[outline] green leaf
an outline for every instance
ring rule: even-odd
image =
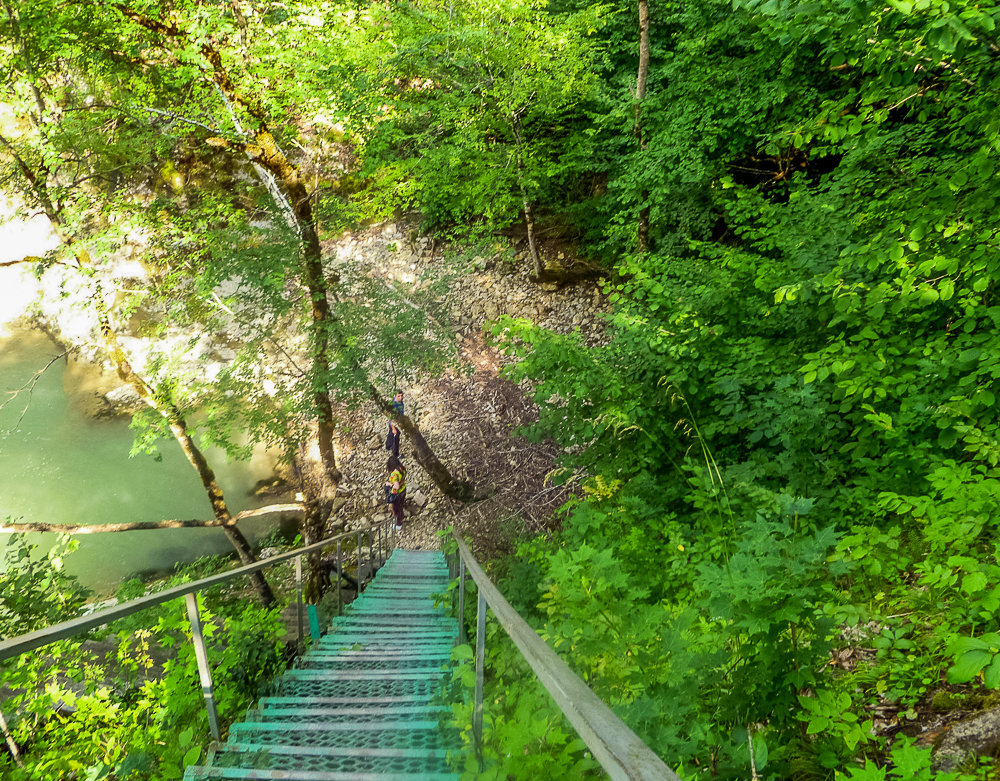
[[[966,683],[970,681],[993,659],[994,655],[986,651],[974,650],[962,654],[947,672],[946,678],[949,683]]]
[[[985,589],[989,582],[986,574],[980,571],[976,571],[965,576],[962,581],[961,590],[967,594],[971,594]]]
[[[992,662],[986,668],[984,674],[984,685],[988,688],[995,689],[1000,688],[1000,656],[994,658]]]
[[[760,769],[764,768],[767,764],[768,760],[768,748],[765,740],[762,734],[758,732],[754,734],[752,742],[756,767]]]
[[[807,734],[817,734],[825,731],[829,727],[830,723],[829,718],[823,715],[820,715],[810,718],[807,728]]]

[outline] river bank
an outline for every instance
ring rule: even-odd
[[[412,305],[424,307],[456,335],[457,362],[440,376],[399,378],[407,397],[407,409],[455,477],[490,489],[489,500],[467,507],[441,496],[414,460],[404,438],[401,456],[409,469],[409,497],[402,544],[415,548],[438,547],[437,531],[452,524],[467,531],[488,550],[502,549],[513,535],[542,531],[569,491],[545,483],[559,450],[546,443],[528,443],[513,433],[537,417],[526,383],[519,387],[500,377],[506,359],[486,340],[483,325],[503,314],[526,318],[559,332],[579,330],[589,344],[600,341],[607,304],[594,281],[565,285],[532,282],[526,257],[507,239],[477,250],[437,245],[401,221],[371,227],[325,241],[323,249],[328,273],[339,274],[349,268],[401,292]],[[21,335],[30,312],[30,324],[70,350],[64,357],[50,344],[20,376],[0,371],[6,391],[16,388],[54,357],[57,362],[36,380],[31,405],[38,411],[45,394],[63,388],[58,414],[83,420],[66,442],[53,436],[62,426],[31,412],[19,426],[20,451],[9,438],[2,445],[13,483],[31,480],[14,468],[31,463],[40,479],[21,501],[6,501],[17,492],[1,492],[0,515],[57,522],[96,523],[212,517],[210,509],[195,475],[173,442],[161,441],[159,457],[126,458],[132,444],[126,414],[140,402],[100,358],[96,321],[81,316],[80,291],[51,271],[32,284],[24,268],[0,269],[18,292]],[[338,409],[337,457],[345,476],[328,530],[360,527],[387,513],[380,490],[385,477],[384,418],[372,408]],[[88,584],[104,590],[132,572],[166,569],[195,555],[229,550],[219,529],[182,529],[104,535],[104,542],[85,540],[77,559],[100,574]],[[277,464],[263,452],[246,465],[228,464],[220,450],[209,454],[234,512],[260,505],[252,490],[261,483],[274,483]],[[177,334],[170,337],[198,343],[187,358],[209,377],[229,358],[215,337]],[[143,370],[151,345],[133,322],[120,339],[135,369]],[[142,285],[145,271],[133,258],[122,258],[113,272]],[[275,519],[251,519],[239,525],[252,539],[266,533]],[[53,454],[71,453],[79,447],[85,458],[57,464]],[[117,432],[108,451],[94,445],[113,430]],[[151,487],[130,470],[140,464],[150,475]],[[71,508],[37,501],[58,496]],[[563,262],[562,249],[552,249],[550,261]],[[15,354],[9,339],[0,348],[9,357]]]

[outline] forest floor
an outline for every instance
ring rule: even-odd
[[[404,433],[399,456],[408,469],[406,519],[399,546],[424,550],[441,546],[437,532],[452,526],[463,533],[477,554],[485,559],[510,550],[517,538],[545,533],[558,523],[556,512],[576,488],[575,483],[558,484],[549,479],[561,451],[552,441],[533,442],[517,433],[519,428],[535,422],[538,414],[529,383],[516,384],[502,377],[502,369],[511,359],[491,345],[484,327],[501,314],[524,317],[564,334],[577,329],[588,345],[603,341],[606,324],[601,315],[610,310],[597,280],[579,281],[571,284],[537,283],[529,278],[531,263],[506,241],[490,256],[455,257],[426,239],[407,241],[415,233],[405,225],[390,223],[327,243],[326,254],[354,264],[354,271],[377,277],[414,300],[423,297],[439,307],[436,316],[455,333],[458,362],[439,376],[399,380],[408,415],[416,421],[431,447],[456,479],[466,480],[489,498],[464,505],[441,494],[413,458]],[[342,489],[347,502],[331,520],[331,527],[353,528],[390,513],[381,493],[386,474],[384,441],[388,422],[371,408],[348,414],[344,431],[355,432],[341,438],[337,453],[346,479]],[[551,244],[547,250],[553,262],[564,263],[568,251],[564,244]]]

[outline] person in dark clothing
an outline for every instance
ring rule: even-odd
[[[388,431],[385,442],[385,449],[391,453],[393,457],[399,459],[400,429],[396,426],[395,422],[390,422]]]
[[[403,512],[403,504],[405,500],[406,483],[405,485],[406,470],[397,456],[390,456],[387,461],[388,478],[386,482],[387,498],[395,518],[395,526],[397,532],[402,530]]]
[[[403,415],[405,407],[403,399],[403,392],[398,390],[395,395],[391,404],[396,414]]]

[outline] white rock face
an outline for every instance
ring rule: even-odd
[[[9,196],[0,194],[0,263],[8,263],[21,260],[30,256],[41,257],[58,246],[59,241],[46,218],[39,214],[30,214],[26,208]],[[0,329],[9,323],[28,314],[31,306],[37,300],[40,288],[39,283],[34,277],[31,263],[0,267]]]

